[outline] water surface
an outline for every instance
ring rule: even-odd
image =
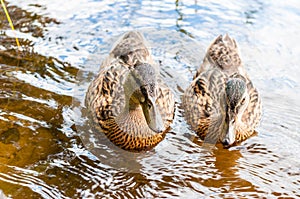
[[[117,1],[119,2],[82,0],[74,2],[52,1],[18,1],[10,0],[6,2],[16,29],[15,33],[11,31],[4,14],[1,9],[0,55],[0,189],[8,198],[201,198],[255,198],[300,197],[300,165],[299,102],[300,49],[298,45],[300,38],[300,3],[295,0],[284,2],[277,0],[271,2],[259,1],[223,1],[218,3],[213,1]],[[84,98],[86,88],[97,73],[101,62],[108,53],[114,41],[123,33],[133,29],[139,29],[149,41],[153,55],[161,66],[161,75],[174,92],[177,103],[177,109],[172,129],[158,146],[147,152],[133,153],[120,150],[103,137],[97,135],[92,142],[86,142],[84,136],[95,136],[85,115]],[[217,36],[228,33],[237,40],[245,66],[253,82],[261,94],[263,103],[263,116],[257,135],[230,149],[225,149],[219,144],[212,147],[204,146],[201,140],[189,129],[182,116],[180,105],[180,98],[199,65],[210,42]],[[15,43],[15,35],[19,38],[22,46],[19,52]]]

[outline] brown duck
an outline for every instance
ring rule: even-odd
[[[143,150],[151,148],[160,142],[169,128],[174,118],[175,103],[173,94],[163,81],[159,77],[159,72],[158,65],[154,62],[149,49],[147,48],[145,39],[140,32],[132,31],[123,35],[112,49],[109,55],[103,62],[100,68],[100,72],[91,83],[86,94],[86,105],[99,132],[103,132],[115,145],[127,150]]]
[[[185,111],[184,115],[188,123],[195,132],[204,140],[211,143],[221,141],[224,145],[229,146],[237,142],[243,141],[253,134],[261,118],[261,99],[256,89],[249,78],[243,66],[238,48],[235,40],[226,35],[225,36],[219,35],[212,43],[208,49],[205,57],[192,82],[185,92],[182,100],[182,104]]]

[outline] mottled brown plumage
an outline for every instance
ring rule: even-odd
[[[220,35],[213,41],[209,47],[203,60],[203,62],[197,71],[194,77],[194,80],[201,73],[210,69],[214,68],[221,69],[224,74],[230,75],[236,72],[240,73],[241,75],[246,76],[246,73],[242,65],[242,63],[239,52],[238,47],[235,40],[231,38],[226,34],[224,37]]]
[[[150,52],[141,33],[134,30],[123,35],[112,49],[109,55],[103,62],[99,73],[89,86],[86,97],[86,104],[89,111],[98,130],[102,132],[116,145],[127,150],[143,150],[151,148],[160,142],[163,138],[173,120],[174,116],[175,103],[173,94],[163,81],[159,77],[159,71],[158,66],[153,60]]]
[[[208,142],[213,143],[220,141],[225,145],[231,145],[235,142],[240,142],[252,135],[260,120],[261,116],[261,100],[257,91],[250,80],[243,66],[235,40],[229,37],[228,35],[224,36],[220,35],[213,42],[208,49],[207,53],[190,86],[187,88],[183,97],[182,104],[185,111],[185,117],[192,130],[193,130],[204,140]]]

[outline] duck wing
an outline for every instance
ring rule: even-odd
[[[100,71],[100,72],[92,82],[89,87],[86,96],[86,105],[88,109],[93,111],[93,115],[97,121],[102,121],[115,118],[121,111],[125,104],[125,100],[124,91],[123,85],[125,81],[126,75],[128,72],[124,66],[118,65],[112,65],[105,69]]]
[[[102,64],[101,68],[103,68],[109,65],[117,60],[119,62],[120,62],[129,67],[133,67],[138,63],[145,63],[154,64],[154,62],[152,58],[151,53],[148,47],[149,46],[145,39],[141,33],[137,31],[131,31],[126,33],[116,41],[109,55],[104,61]]]
[[[186,91],[183,97],[183,107],[185,111],[185,117],[187,121],[190,125],[193,130],[206,142],[212,143],[216,143],[222,135],[226,130],[226,110],[225,91],[225,87],[226,75],[218,69],[212,69],[198,75],[193,81]]]
[[[254,86],[252,82],[249,80],[248,79],[247,86],[249,97],[250,97],[248,106],[244,112],[243,116],[242,117],[242,122],[246,125],[248,129],[250,129],[254,130],[258,125],[260,121],[262,113],[262,105],[260,96],[257,90]]]
[[[156,104],[157,104],[161,114],[164,124],[165,127],[169,127],[172,122],[174,118],[175,105],[175,101],[173,93],[167,85],[160,79],[158,79],[158,85],[156,90],[158,98],[157,99]]]
[[[233,38],[230,37],[226,34],[225,36],[219,35],[210,45],[204,58],[203,62],[197,71],[196,74],[194,78],[196,78],[199,74],[212,68],[218,68],[228,75],[230,75],[235,72],[241,71],[242,70],[243,72],[242,62],[240,57],[240,53],[236,42]]]

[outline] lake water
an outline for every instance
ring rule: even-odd
[[[5,2],[15,26],[15,33],[11,29],[1,8],[0,55],[0,188],[7,198],[220,198],[275,198],[284,197],[295,198],[300,197],[300,108],[299,104],[300,96],[300,48],[298,44],[300,40],[300,2],[296,0],[284,1],[226,1],[218,2],[210,0],[204,1],[94,1],[90,0],[64,1],[29,0],[21,1],[10,0]],[[102,136],[93,132],[85,115],[84,99],[86,88],[97,73],[101,62],[108,53],[115,40],[123,33],[136,28],[144,33],[151,46],[153,56],[161,66],[161,75],[175,94],[177,108],[174,122],[171,130],[160,144],[150,151],[138,153],[124,151],[115,146]],[[226,149],[219,144],[208,148],[188,127],[183,118],[180,103],[184,89],[188,86],[201,62],[207,47],[217,35],[227,33],[237,40],[246,70],[262,96],[263,108],[263,117],[256,135],[236,146]],[[19,38],[22,47],[19,52],[15,42],[15,35]]]

